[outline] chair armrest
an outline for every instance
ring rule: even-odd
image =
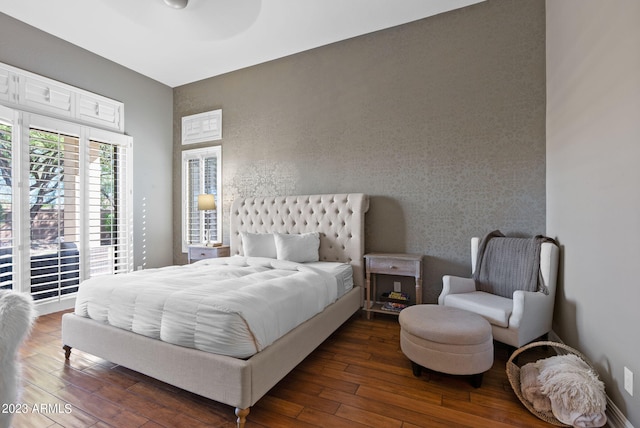
[[[509,326],[520,330],[520,336],[531,337],[538,337],[549,332],[552,326],[553,311],[554,305],[554,296],[547,295],[541,292],[534,292],[519,290],[513,292],[513,310],[509,322]]]
[[[438,299],[438,304],[443,305],[445,297],[450,294],[457,294],[471,292],[476,291],[475,282],[472,278],[465,278],[454,276],[449,275],[445,275],[443,278],[443,289]]]

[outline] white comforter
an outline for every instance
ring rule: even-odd
[[[329,274],[297,263],[261,258],[235,257],[203,260],[193,264],[132,272],[128,274],[92,278],[81,284],[76,301],[75,313],[123,329],[178,345],[241,358],[247,357],[260,351],[298,325],[321,311],[335,300],[337,295],[337,280]]]

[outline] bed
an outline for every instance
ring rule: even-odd
[[[361,308],[364,277],[364,216],[368,208],[368,197],[363,194],[327,194],[315,195],[252,198],[235,200],[231,206],[230,243],[232,256],[244,256],[242,234],[280,233],[292,235],[319,232],[319,260],[323,262],[342,262],[352,265],[353,287],[316,315],[301,324],[250,357],[241,358],[213,353],[169,343],[125,330],[73,313],[65,314],[62,319],[62,339],[66,358],[70,358],[71,350],[75,348],[213,400],[235,407],[238,427],[243,427],[250,408],[287,374],[349,318]]]

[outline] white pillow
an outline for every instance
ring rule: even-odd
[[[273,234],[267,233],[253,233],[241,232],[241,236],[244,255],[248,257],[266,257],[275,259],[277,255],[276,247]]]
[[[300,234],[286,234],[274,233],[274,237],[277,256],[278,260],[286,260],[299,263],[319,261],[319,247],[320,241],[318,232],[312,232]]]

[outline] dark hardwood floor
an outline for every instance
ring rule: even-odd
[[[475,389],[466,378],[424,371],[419,379],[413,376],[410,363],[399,349],[399,328],[397,317],[380,315],[370,321],[357,314],[287,376],[252,408],[247,420],[247,427],[487,427],[546,427],[550,426],[529,413],[521,404],[511,390],[504,369],[508,356],[507,348],[497,343],[493,368],[485,374],[482,387]],[[60,339],[60,320],[62,312],[40,317],[30,337],[20,351],[23,366],[24,388],[22,400],[27,413],[18,413],[13,422],[13,428],[39,427],[235,427],[234,409],[189,393],[96,357],[74,349],[69,362],[65,360]]]

